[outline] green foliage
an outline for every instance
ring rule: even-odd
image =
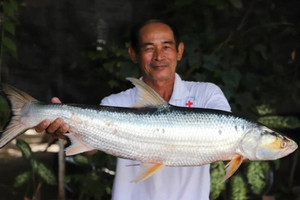
[[[295,20],[290,17],[286,11],[286,7],[282,6],[280,1],[263,1],[259,0],[249,1],[234,0],[220,1],[216,0],[212,1],[188,1],[184,3],[178,1],[174,4],[170,4],[163,15],[179,27],[183,35],[182,39],[185,44],[185,56],[180,65],[178,70],[184,78],[198,81],[210,81],[218,84],[222,89],[230,102],[232,109],[235,113],[241,113],[255,117],[251,111],[253,106],[266,103],[271,104],[281,110],[292,105],[299,107],[299,92],[299,79],[297,79],[297,65],[294,64],[291,54],[298,48],[297,43],[292,43],[298,31],[298,27],[290,21]],[[288,48],[285,44],[288,40],[290,45]],[[295,87],[288,87],[291,85]]]
[[[267,116],[259,117],[258,120],[261,123],[273,128],[280,129],[295,129],[300,127],[300,122],[298,118],[297,117],[289,116],[286,117],[282,116],[274,115],[272,116]]]
[[[8,120],[9,119],[9,115],[10,115],[8,103],[5,98],[0,95],[0,130],[2,129]]]
[[[114,161],[113,157],[102,152],[97,152],[96,154],[88,156],[78,155],[73,156],[68,158],[73,159],[73,162],[81,168],[80,172],[70,174],[66,176],[66,182],[73,190],[78,192],[77,196],[78,196],[82,199],[100,199],[104,198],[104,199],[109,197],[111,193],[112,183],[112,176],[114,172],[107,169],[112,165],[114,165]]]
[[[245,200],[247,199],[246,195],[247,193],[247,189],[245,181],[244,181],[242,176],[238,175],[234,175],[236,176],[231,177],[230,181],[231,191],[231,198],[229,199],[236,200]]]
[[[3,53],[5,52],[9,53],[13,57],[17,58],[17,50],[16,43],[12,40],[15,35],[15,24],[17,21],[16,13],[18,9],[18,6],[16,0],[5,0],[0,2],[0,8],[3,12],[0,19],[1,30],[1,34],[0,41],[1,41],[0,46],[0,82],[1,80],[1,70],[3,62]]]
[[[247,172],[246,174],[248,182],[251,186],[251,191],[255,194],[261,194],[266,185],[266,181],[268,172],[270,167],[268,162],[250,162],[247,168]]]
[[[224,163],[222,162],[214,162],[216,163],[212,163],[210,168],[211,184],[210,186],[211,190],[210,196],[213,200],[214,199],[218,198],[221,193],[221,192],[225,190],[226,186],[225,182],[222,182],[224,178],[226,173]]]
[[[29,182],[31,177],[31,172],[29,171],[25,171],[27,172],[24,172],[18,175],[15,179],[14,187],[20,187]]]
[[[0,2],[0,10],[2,10],[2,12],[0,16],[0,29],[1,33],[0,38],[0,83],[1,81],[2,76],[1,71],[2,73],[3,56],[5,52],[9,53],[11,55],[16,58],[17,56],[17,50],[15,42],[14,43],[13,38],[15,35],[15,24],[13,24],[17,21],[16,14],[18,7],[16,0],[5,0]],[[6,99],[1,96],[0,97],[0,130],[1,130],[7,121],[9,117],[9,112],[8,103],[7,105]]]
[[[45,183],[49,185],[56,185],[57,181],[55,176],[51,170],[43,163],[33,158],[33,154],[31,149],[29,145],[24,140],[18,139],[17,140],[17,146],[20,150],[22,152],[23,158],[27,160],[31,170],[20,173],[15,179],[14,186],[15,187],[17,188],[25,185],[32,186],[26,188],[33,188],[33,190],[30,195],[34,198],[37,196],[40,191],[42,182],[43,183]]]
[[[17,142],[17,146],[20,150],[22,153],[22,155],[25,159],[30,160],[32,157],[32,151],[28,143],[23,140],[18,139]]]

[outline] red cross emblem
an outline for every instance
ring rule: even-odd
[[[187,107],[191,107],[194,103],[192,101],[188,100],[186,104]]]

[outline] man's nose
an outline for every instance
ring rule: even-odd
[[[156,48],[154,52],[154,55],[153,56],[155,60],[162,60],[163,58],[163,51],[161,49],[157,48]]]

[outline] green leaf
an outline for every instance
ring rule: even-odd
[[[275,114],[276,112],[276,108],[273,107],[273,106],[266,104],[261,104],[263,105],[259,105],[255,107],[255,112],[259,114],[260,115],[266,115]]]
[[[291,116],[284,117],[282,116],[275,115],[271,116],[266,116],[258,118],[258,122],[259,122],[267,126],[278,129],[295,129],[300,127],[300,122],[298,118]]]
[[[230,184],[231,188],[231,198],[229,199],[236,200],[245,200],[247,199],[246,194],[247,194],[247,190],[246,185],[243,179],[240,175],[235,175],[232,177],[231,178]]]
[[[268,162],[250,162],[247,168],[247,172],[246,177],[247,175],[248,182],[251,186],[251,189],[254,194],[260,194],[265,187],[266,185],[266,181],[267,177],[266,177],[270,167]]]
[[[266,61],[268,58],[266,53],[267,49],[266,46],[261,44],[258,44],[254,46],[254,50],[255,50],[260,53],[260,54]]]
[[[239,84],[241,79],[241,75],[239,71],[235,68],[232,68],[228,71],[223,72],[222,77],[221,75],[222,80],[225,84],[225,87],[237,88]]]
[[[115,88],[119,87],[119,83],[118,82],[114,80],[110,80],[109,82],[108,80],[108,86],[109,84],[110,88]]]
[[[230,0],[230,2],[234,7],[239,9],[243,8],[243,4],[241,0]]]
[[[210,167],[211,185],[211,190],[210,194],[213,199],[217,199],[223,190],[225,190],[226,186],[225,182],[222,183],[222,181],[224,177],[226,172],[225,170],[224,163],[222,162],[214,162],[216,163],[212,163]]]
[[[13,9],[15,10],[13,11],[17,11],[18,9],[18,5],[16,0],[10,0],[10,5],[12,8]]]
[[[48,168],[42,163],[41,162],[37,162],[38,166],[37,171],[37,173],[42,179],[44,181],[48,184],[51,185],[56,185],[57,183],[56,177],[55,176],[52,171]]]
[[[4,37],[3,40],[3,45],[8,49],[11,51],[16,51],[16,45],[14,41],[8,37]]]
[[[24,172],[20,174],[15,178],[14,187],[19,187],[23,185],[28,182],[29,182],[31,176],[31,172],[29,171],[25,172]]]
[[[29,145],[25,141],[21,139],[17,139],[16,142],[17,147],[20,149],[24,158],[29,159],[32,157],[32,151]]]
[[[109,188],[108,185],[105,189],[106,193],[110,195],[112,191],[110,186]]]
[[[7,53],[8,51],[12,56],[17,57],[16,46],[15,42],[8,37],[4,37],[3,40],[3,46],[7,49]]]
[[[8,120],[10,115],[10,111],[8,103],[4,97],[0,96],[0,131],[1,129],[4,125],[5,125]]]
[[[31,166],[33,172],[36,173],[38,169],[39,165],[39,161],[36,160],[32,158],[31,160],[30,158],[30,162]]]
[[[87,157],[79,154],[77,155],[75,155],[74,158],[75,161],[80,164],[87,164],[85,165],[89,164],[89,161]]]
[[[3,21],[2,25],[3,29],[10,33],[10,34],[15,35],[15,26],[12,22],[8,21]]]
[[[4,15],[7,15],[11,17],[14,17],[16,9],[15,8],[15,3],[11,0],[9,1],[4,1],[3,4],[3,11]]]

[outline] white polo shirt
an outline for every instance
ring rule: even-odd
[[[209,175],[210,166],[206,165],[193,167],[164,167],[156,172],[153,176],[141,182],[136,183],[130,182],[139,174],[140,168],[139,166],[132,166],[140,163],[137,161],[128,160],[119,158],[118,157],[112,195],[113,200],[209,200],[210,184],[210,173]],[[169,102],[170,104],[185,107],[192,107],[209,108],[230,111],[230,107],[224,95],[218,86],[211,83],[183,81],[176,73],[173,93]],[[130,107],[138,102],[139,100],[136,86],[120,93],[111,95],[102,100],[101,105],[124,107]]]

